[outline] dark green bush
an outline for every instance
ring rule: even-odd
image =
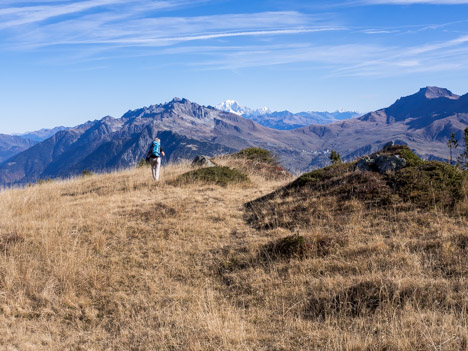
[[[424,163],[424,161],[419,158],[415,153],[408,148],[407,147],[403,147],[396,152],[396,154],[400,155],[400,157],[405,159],[407,163],[407,167],[411,167],[418,166]]]
[[[328,195],[335,195],[343,200],[354,198],[381,205],[388,205],[399,199],[410,202],[419,207],[424,208],[436,207],[451,208],[459,201],[464,198],[463,182],[467,177],[467,173],[452,165],[436,161],[423,161],[406,146],[397,145],[378,153],[382,155],[398,155],[407,161],[406,167],[395,172],[380,174],[376,172],[359,172],[353,171],[354,163],[348,163],[316,170],[302,175],[291,184],[289,188],[309,186],[308,187],[322,192],[326,191]]]
[[[332,212],[336,217],[349,215],[350,211],[363,209],[392,208],[403,211],[416,207],[424,209],[441,209],[451,213],[468,195],[468,172],[461,170],[455,166],[436,161],[423,161],[406,146],[395,146],[383,151],[379,151],[378,155],[399,155],[408,162],[404,168],[391,172],[363,171],[356,168],[356,162],[340,164],[309,172],[304,174],[291,183],[269,194],[245,204],[247,222],[257,229],[269,229],[279,227],[291,229],[309,226],[313,220],[328,216]]]
[[[141,158],[137,165],[137,169],[138,168],[146,167],[148,165],[145,159],[143,158]]]
[[[258,147],[251,147],[242,150],[237,153],[234,154],[234,157],[239,158],[243,158],[249,160],[257,161],[267,163],[273,165],[277,165],[278,161],[276,157],[269,151]]]
[[[84,177],[93,175],[93,173],[88,169],[86,169],[82,171],[82,176]]]
[[[329,166],[324,168],[311,171],[312,172],[305,173],[298,178],[292,183],[291,183],[290,187],[294,187],[313,186],[336,177],[340,177],[342,176],[353,168],[353,163],[341,163],[333,166]]]
[[[466,175],[456,167],[448,164],[436,161],[426,161],[417,166],[407,167],[393,174],[388,175],[390,184],[398,195],[403,199],[424,208],[432,207],[436,206],[446,208],[452,208],[456,203],[464,198],[463,182]]]
[[[248,182],[249,178],[244,174],[237,170],[226,167],[217,166],[213,167],[202,168],[187,172],[179,176],[176,181],[177,184],[185,184],[198,182],[221,185],[222,186],[227,186],[228,184]]]
[[[335,150],[331,150],[331,152],[329,158],[331,161],[332,165],[341,164],[342,162],[342,160],[340,154]]]

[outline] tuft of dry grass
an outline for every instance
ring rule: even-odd
[[[307,218],[295,217],[292,199],[276,199],[271,209],[286,222],[302,221],[301,225],[252,227],[246,220],[244,204],[273,192],[290,182],[290,178],[270,178],[246,164],[226,158],[219,162],[247,173],[252,182],[230,186],[197,183],[177,186],[174,179],[191,169],[188,163],[163,167],[160,183],[153,182],[149,169],[144,167],[111,174],[94,175],[0,192],[0,349],[13,350],[467,350],[468,340],[468,219],[461,215],[411,207],[403,211],[395,207],[364,206],[362,202],[350,199],[343,204],[338,196],[310,198],[303,206],[313,204],[315,211],[308,212]],[[459,208],[468,208],[466,198]]]

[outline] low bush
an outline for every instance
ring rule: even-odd
[[[424,161],[419,158],[413,151],[406,146],[402,145],[396,145],[391,147],[381,154],[383,154],[398,155],[406,160],[406,163],[407,167],[417,166],[421,165]]]
[[[227,186],[229,184],[244,183],[249,181],[249,178],[243,173],[238,170],[227,167],[216,166],[214,167],[202,168],[187,172],[181,175],[175,180],[178,185],[187,184],[199,182],[211,184],[215,184],[223,186]]]
[[[338,215],[348,215],[353,208],[358,208],[353,203],[358,202],[367,209],[376,208],[392,208],[403,210],[413,207],[425,209],[441,209],[451,213],[467,196],[468,173],[454,166],[439,161],[423,161],[406,146],[394,146],[390,148],[372,155],[397,155],[407,161],[403,168],[381,173],[375,170],[362,170],[356,167],[357,161],[335,165],[312,171],[304,174],[291,183],[276,191],[246,204],[246,220],[256,228],[261,229],[280,227],[291,229],[310,225],[312,219],[319,217],[325,203],[328,210]],[[351,202],[354,206],[348,206]]]
[[[355,163],[341,163],[343,164],[338,164],[309,172],[302,175],[289,185],[290,188],[303,187],[305,186],[318,187],[322,188],[325,182],[337,177],[343,176],[347,172],[351,171]]]
[[[271,165],[278,165],[278,161],[276,157],[269,151],[262,148],[256,147],[251,147],[242,150],[232,156],[236,157],[234,158],[239,158],[267,163]]]
[[[141,168],[145,167],[149,165],[144,158],[141,158],[137,164],[137,168]]]
[[[436,161],[426,161],[417,166],[406,167],[398,172],[388,175],[388,181],[396,193],[403,199],[411,202],[419,207],[426,208],[432,207],[453,208],[457,202],[464,198],[463,183],[466,173],[451,165]]]
[[[82,176],[84,177],[91,176],[94,174],[88,169],[86,169],[82,171]]]
[[[336,247],[343,247],[347,242],[347,238],[334,236],[335,235],[327,236],[312,236],[292,235],[279,239],[268,244],[263,247],[260,252],[259,258],[263,260],[272,260],[296,258],[317,257],[323,257],[328,255]]]
[[[401,309],[408,304],[420,309],[429,309],[432,311],[436,308],[444,310],[448,310],[454,308],[457,304],[461,302],[462,297],[450,292],[448,285],[443,283],[429,283],[409,282],[400,285],[390,280],[382,280],[366,280],[358,282],[333,294],[330,292],[325,293],[321,296],[312,297],[305,311],[305,316],[311,318],[320,318],[324,319],[333,316],[347,316],[351,317],[368,316],[375,314],[380,310],[389,309]]]

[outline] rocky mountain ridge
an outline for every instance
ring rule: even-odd
[[[175,98],[168,103],[155,105],[127,112],[120,118],[106,117],[63,131],[0,164],[0,185],[22,184],[42,178],[65,177],[81,173],[85,169],[101,172],[124,168],[134,165],[144,156],[153,137],[160,137],[167,156],[166,162],[192,158],[199,154],[213,155],[232,152],[251,146],[263,147],[277,154],[283,166],[289,170],[297,173],[328,164],[329,150],[337,150],[346,161],[376,151],[391,140],[407,145],[425,159],[448,159],[447,139],[452,131],[462,141],[463,131],[468,124],[468,94],[458,96],[440,88],[427,87],[410,96],[401,98],[389,107],[369,113],[361,117],[324,125],[311,125],[291,130],[277,130],[265,127],[252,120],[208,106],[202,106],[185,99]]]

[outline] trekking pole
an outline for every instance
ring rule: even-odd
[[[163,160],[164,156],[163,158],[161,154],[161,160],[162,176],[163,180],[165,180],[165,171],[163,165]]]

